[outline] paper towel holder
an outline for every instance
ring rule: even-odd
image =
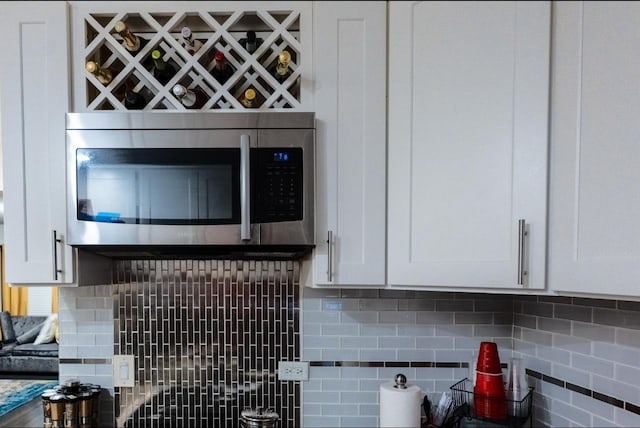
[[[405,389],[407,388],[406,383],[407,383],[407,379],[405,375],[401,373],[399,373],[394,377],[395,383],[394,388],[399,389]]]

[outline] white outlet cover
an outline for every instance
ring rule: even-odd
[[[135,387],[135,360],[133,355],[114,355],[112,359],[114,387]]]
[[[278,367],[278,378],[281,380],[307,381],[309,374],[309,363],[302,361],[280,361]]]

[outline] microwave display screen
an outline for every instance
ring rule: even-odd
[[[273,161],[276,162],[285,162],[283,163],[289,162],[290,158],[290,153],[288,152],[278,151],[273,153]]]
[[[240,151],[232,148],[218,148],[214,149],[200,148],[177,149],[141,148],[98,148],[94,149],[76,149],[77,197],[77,219],[85,221],[138,224],[237,224],[240,219]]]

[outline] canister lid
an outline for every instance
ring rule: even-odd
[[[255,422],[269,420],[279,420],[279,415],[272,409],[263,409],[259,408],[257,409],[245,409],[241,412],[241,416],[244,420]]]

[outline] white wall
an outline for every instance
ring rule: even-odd
[[[27,315],[42,315],[47,316],[51,314],[52,287],[30,287],[28,290],[28,300]]]

